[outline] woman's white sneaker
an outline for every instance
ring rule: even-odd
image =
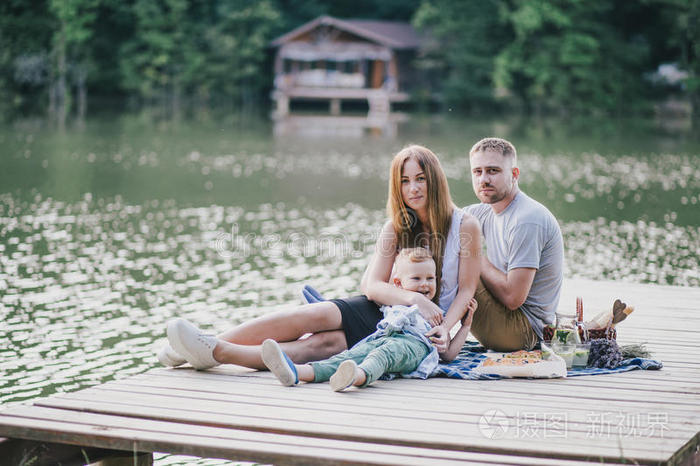
[[[198,370],[205,370],[221,364],[213,358],[213,351],[217,344],[218,340],[215,336],[205,334],[197,327],[185,319],[178,318],[174,320],[169,321],[167,327],[167,334],[169,342],[173,349],[190,363],[192,367]]]
[[[176,367],[184,364],[188,361],[175,351],[169,343],[166,343],[159,351],[157,354],[157,358],[160,363],[165,366],[170,367]]]

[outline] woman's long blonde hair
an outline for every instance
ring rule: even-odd
[[[409,145],[396,154],[391,164],[387,208],[387,214],[391,220],[395,231],[399,248],[426,247],[430,250],[436,265],[437,283],[435,302],[439,300],[442,266],[445,246],[451,223],[451,217],[455,206],[450,195],[446,176],[436,155],[427,148],[417,145]],[[403,200],[401,189],[401,181],[404,164],[408,159],[413,159],[418,163],[426,177],[427,191],[427,225],[423,225],[414,211],[406,206]]]

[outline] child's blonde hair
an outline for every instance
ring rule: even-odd
[[[397,269],[397,272],[402,265],[410,263],[418,263],[428,261],[435,263],[434,259],[431,253],[427,248],[421,247],[415,247],[413,248],[406,248],[400,249],[395,260],[396,271]]]

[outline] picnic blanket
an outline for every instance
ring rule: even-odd
[[[452,362],[439,365],[437,375],[451,378],[477,380],[493,380],[507,378],[501,375],[484,373],[484,368],[480,368],[483,361],[487,359],[484,348],[477,342],[473,342],[467,341],[457,358]],[[619,366],[613,369],[592,368],[570,369],[566,372],[566,376],[568,377],[617,373],[640,369],[645,370],[658,370],[662,368],[663,364],[657,360],[638,358],[629,359],[623,360]]]
[[[458,379],[481,380],[492,380],[509,378],[501,374],[488,373],[488,369],[482,367],[482,363],[489,357],[485,355],[486,350],[477,342],[467,341],[456,359],[449,363],[440,364],[435,375]],[[641,358],[625,359],[615,369],[594,368],[590,367],[577,369],[570,369],[566,371],[566,377],[571,377],[587,375],[595,375],[627,372],[633,370],[660,370],[664,365],[659,361]],[[306,285],[300,291],[305,302],[310,303],[325,301],[324,297],[316,290],[310,286]],[[563,377],[563,368],[560,373],[546,375],[543,377]]]

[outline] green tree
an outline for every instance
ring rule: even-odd
[[[672,39],[672,43],[676,46],[680,56],[679,63],[689,74],[685,82],[686,89],[692,108],[692,123],[694,129],[700,129],[700,0],[667,0],[662,2],[667,8],[671,8],[675,12],[676,28],[677,33]]]
[[[623,2],[612,0],[531,0],[514,0],[505,11],[505,17],[515,34],[514,40],[497,55],[494,77],[496,85],[509,89],[524,103],[527,109],[539,112],[547,110],[562,111],[603,111],[617,114],[627,111],[639,103],[644,84],[643,75],[648,64],[648,44],[644,36],[633,34],[616,24],[614,19],[631,7]]]
[[[122,45],[120,56],[123,84],[127,90],[136,92],[147,103],[157,103],[176,113],[184,96],[192,96],[198,105],[204,105],[215,96],[228,98],[244,106],[252,106],[257,94],[268,78],[262,69],[266,59],[266,48],[281,19],[280,14],[270,1],[251,2],[240,0],[219,0],[215,2],[204,0],[136,0],[133,9],[136,25],[133,36]]]
[[[221,0],[216,10],[217,24],[206,33],[207,46],[210,53],[207,65],[200,76],[213,92],[225,96],[249,111],[255,104],[262,88],[269,86],[271,73],[265,66],[268,56],[267,45],[278,31],[282,19],[280,13],[273,3],[269,1],[249,2],[245,0]]]
[[[61,123],[72,107],[80,115],[85,113],[88,87],[92,95],[130,97],[147,105],[158,104],[169,113],[176,113],[186,98],[200,106],[224,102],[234,109],[260,107],[271,84],[272,73],[269,40],[324,13],[343,18],[403,20],[413,17],[413,23],[433,37],[416,62],[426,71],[425,89],[439,90],[450,108],[470,111],[501,108],[515,104],[528,111],[626,114],[643,109],[652,97],[662,98],[670,92],[683,93],[693,104],[694,120],[700,121],[700,0],[484,0],[480,1],[420,0],[264,0],[252,2],[241,0],[6,0],[0,3],[0,106],[6,115],[12,111],[45,111],[48,106]],[[683,89],[653,86],[647,78],[661,63],[675,63],[689,74]]]
[[[416,27],[426,33],[429,38],[416,63],[431,77],[429,86],[433,91],[442,88],[447,105],[464,110],[475,110],[493,106],[495,102],[495,91],[492,81],[497,53],[509,42],[510,34],[503,26],[499,11],[501,7],[501,0],[486,0],[478,2],[456,2],[448,0],[429,0],[423,2],[414,17],[413,22]]]
[[[57,26],[54,32],[52,43],[52,56],[54,64],[51,71],[51,80],[49,112],[57,118],[59,126],[64,126],[70,102],[70,94],[67,81],[69,65],[72,65],[78,90],[78,110],[80,119],[84,118],[87,102],[86,82],[88,69],[86,44],[93,34],[92,25],[95,18],[95,9],[99,0],[49,0],[49,9],[57,21]]]
[[[95,19],[92,24],[93,34],[85,48],[88,55],[87,61],[89,65],[88,85],[92,100],[99,99],[102,108],[106,106],[116,109],[121,108],[128,94],[123,82],[120,64],[120,48],[133,37],[136,25],[133,9],[134,0],[100,0],[95,10]]]
[[[55,19],[46,13],[47,1],[28,2],[21,0],[7,0],[0,3],[0,111],[3,119],[8,118],[16,111],[46,111],[45,90],[48,82],[49,54],[51,39],[55,25]]]
[[[624,0],[491,0],[480,2],[451,2],[444,0],[424,0],[414,16],[414,23],[438,41],[424,51],[419,64],[436,76],[449,106],[466,109],[493,108],[495,103],[521,106],[526,112],[593,113],[626,114],[648,109],[652,90],[651,82],[646,77],[668,57],[669,48],[662,45],[667,40],[669,19],[678,20],[678,9],[666,12],[661,0],[628,1]],[[664,0],[671,3],[687,3],[695,0]]]
[[[187,33],[187,0],[136,0],[132,8],[135,26],[134,35],[122,43],[120,54],[120,63],[122,86],[129,91],[135,92],[148,104],[157,104],[177,109],[182,89],[181,74],[184,63],[184,57],[192,43]]]
[[[700,130],[700,0],[692,0],[688,16],[688,40],[689,44],[688,61],[687,66],[690,71],[690,75],[688,85],[688,89],[691,96],[691,101],[693,108],[693,127]]]

